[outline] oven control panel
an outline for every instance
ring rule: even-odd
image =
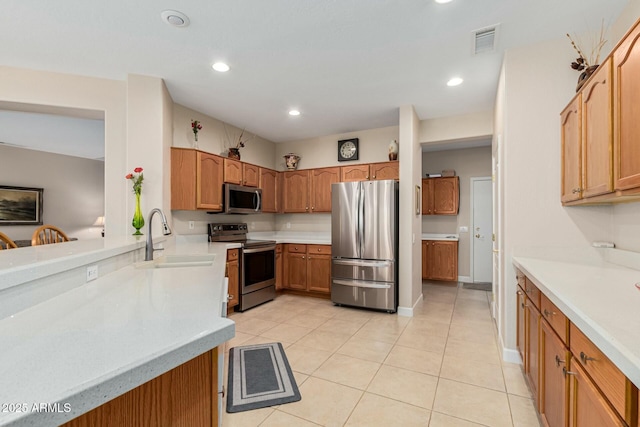
[[[246,223],[208,223],[208,229],[209,241],[234,240],[240,240],[245,239],[248,232],[248,228]]]

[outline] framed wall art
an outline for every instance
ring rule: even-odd
[[[13,187],[15,186],[0,186],[0,226],[7,225],[42,225],[43,201],[43,188]]]

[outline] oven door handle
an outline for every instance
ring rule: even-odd
[[[262,252],[275,251],[276,248],[274,244],[269,246],[265,246],[256,248],[246,249],[242,249],[242,253],[245,254],[258,253]]]

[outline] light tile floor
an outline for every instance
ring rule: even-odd
[[[226,413],[223,401],[223,427],[279,426],[418,426],[445,427],[502,426],[519,427],[540,426],[529,391],[519,365],[501,362],[495,325],[490,316],[489,301],[490,293],[456,286],[424,282],[423,287],[424,300],[412,318],[364,310],[337,307],[327,300],[284,295],[269,303],[243,313],[234,313],[230,318],[236,322],[236,337],[226,344],[226,351],[233,346],[278,341],[283,344],[302,396],[299,402],[233,414]]]

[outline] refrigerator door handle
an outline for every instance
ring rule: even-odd
[[[333,261],[334,264],[354,266],[365,267],[389,267],[392,263],[389,261],[379,261],[357,260],[335,259]]]
[[[392,284],[378,282],[356,281],[345,280],[333,279],[333,283],[347,286],[363,288],[382,289],[387,289],[391,288]]]
[[[359,248],[358,253],[361,258],[363,256],[364,236],[364,194],[362,183],[359,183],[358,190],[358,242]]]

